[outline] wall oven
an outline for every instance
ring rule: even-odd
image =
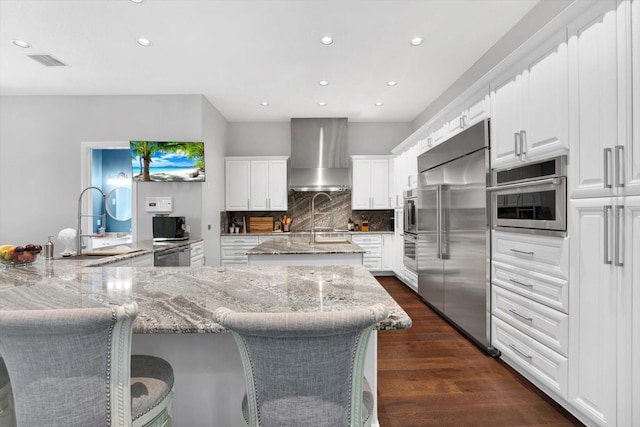
[[[566,216],[567,206],[566,183],[566,156],[560,156],[550,159],[526,164],[506,169],[496,169],[492,171],[493,186],[489,188],[491,199],[492,224],[494,228],[532,233],[556,235],[566,235]]]
[[[403,263],[405,267],[417,273],[417,254],[416,254],[418,239],[417,233],[418,225],[417,217],[418,203],[418,193],[417,189],[412,189],[404,192],[403,214],[404,218],[403,225],[403,237],[404,241],[403,248]]]

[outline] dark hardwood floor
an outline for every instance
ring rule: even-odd
[[[414,293],[395,277],[377,277],[378,281],[412,318],[414,324],[410,329],[378,333],[378,409],[380,425],[384,427],[441,426],[582,426],[580,422],[504,363],[485,354],[434,312]]]

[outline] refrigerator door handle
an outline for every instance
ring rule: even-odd
[[[449,253],[449,235],[448,235],[450,228],[449,219],[449,204],[448,185],[441,185],[440,194],[440,202],[439,204],[441,216],[440,241],[440,248],[441,258],[444,260],[450,258]]]
[[[441,185],[438,185],[436,189],[436,238],[437,258],[442,260],[442,253],[441,249],[442,239],[441,233],[442,225],[442,217],[441,210],[442,212],[441,206],[442,208],[441,201]]]

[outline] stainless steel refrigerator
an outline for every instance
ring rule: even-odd
[[[485,120],[469,128],[418,157],[418,240],[417,249],[418,291],[423,300],[477,344],[492,355],[500,354],[491,346],[490,309],[490,220],[487,189],[490,172],[489,133],[489,121]]]

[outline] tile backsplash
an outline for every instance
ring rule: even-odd
[[[329,227],[346,230],[349,218],[359,224],[364,216],[369,219],[369,231],[391,231],[391,218],[394,214],[394,210],[362,210],[352,211],[351,206],[351,190],[326,192],[330,196],[331,200],[322,194],[315,199],[316,227]],[[293,219],[290,231],[310,231],[312,223],[311,212],[312,199],[319,192],[311,192],[289,191],[288,196],[288,210],[280,212],[274,211],[221,211],[221,233],[228,233],[229,225],[234,222],[242,228],[243,216],[249,224],[249,217],[271,217],[276,221],[285,214]],[[333,216],[333,224],[330,223]]]

